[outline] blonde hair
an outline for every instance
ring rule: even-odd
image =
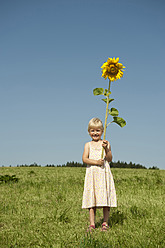
[[[99,128],[103,131],[104,130],[102,121],[98,118],[92,118],[89,122],[88,127],[88,131],[89,133],[90,129],[95,128]]]

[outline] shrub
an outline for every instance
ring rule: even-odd
[[[9,176],[11,175],[3,175],[5,176],[1,175],[0,176],[0,182],[6,182],[4,183],[13,182],[18,182],[19,179],[18,178],[17,179],[15,175]]]

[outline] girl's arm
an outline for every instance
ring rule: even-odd
[[[104,160],[102,159],[99,160],[89,159],[89,143],[86,143],[84,147],[84,151],[83,154],[82,159],[85,164],[92,165],[96,165],[103,166],[104,164]]]
[[[112,160],[112,155],[110,143],[108,141],[104,140],[102,145],[105,150],[105,159],[109,162],[113,161]]]

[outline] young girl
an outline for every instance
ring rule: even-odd
[[[116,197],[116,193],[114,183],[109,164],[112,160],[112,156],[111,149],[109,142],[101,139],[103,132],[103,124],[101,120],[97,118],[94,118],[89,121],[88,128],[88,132],[92,139],[92,141],[85,144],[82,161],[87,164],[84,186],[82,205],[82,209],[89,208],[90,225],[88,231],[95,229],[95,222],[96,208],[103,208],[103,212],[104,220],[102,226],[102,231],[106,231],[109,227],[108,222],[110,207],[117,207]],[[104,159],[101,159],[102,147],[104,148]]]

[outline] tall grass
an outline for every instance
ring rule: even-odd
[[[110,247],[135,247],[153,248],[157,247],[164,248],[165,246],[164,236],[165,232],[164,222],[163,222],[165,210],[164,198],[165,194],[164,186],[165,178],[165,171],[161,170],[112,169],[117,193],[118,207],[111,210],[109,219],[110,231],[101,233],[101,225],[103,220],[102,209],[98,209],[96,214],[96,230],[91,234],[86,232],[89,222],[89,215],[88,210],[81,209],[85,172],[85,168],[35,167],[37,168],[20,167],[12,168],[0,167],[0,175],[15,175],[19,178],[18,182],[0,183],[0,248],[19,248],[42,247],[47,248],[70,247],[101,247],[107,248]]]

